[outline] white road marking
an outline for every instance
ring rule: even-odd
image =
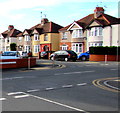
[[[84,65],[87,66],[92,66],[90,65]]]
[[[76,74],[81,73],[85,73],[96,72],[93,70],[91,71],[86,71],[74,72],[62,73],[57,73],[53,75],[57,75],[70,74]]]
[[[12,80],[17,79],[30,78],[35,78],[35,76],[28,76],[24,77],[20,76],[21,77],[13,77],[5,78],[1,78],[0,80]]]
[[[11,95],[22,94],[24,93],[22,92],[13,92],[6,94],[10,96]]]
[[[36,89],[32,90],[28,90],[27,92],[36,92],[40,90],[41,89]]]
[[[13,97],[17,99],[27,97],[31,95],[28,94],[23,95],[15,96]]]
[[[81,111],[85,113],[89,113],[84,110],[77,108],[64,104],[54,101],[44,98],[30,94],[24,93],[25,94],[38,99],[51,103],[65,107],[76,111]]]
[[[80,83],[82,84],[77,84],[77,86],[87,85],[87,83]]]
[[[69,88],[74,86],[72,85],[63,85],[62,87],[65,88]]]
[[[45,88],[45,90],[52,90],[56,88],[54,88],[50,87],[52,88]]]
[[[117,90],[120,90],[119,88],[112,86],[107,83],[109,81],[104,81],[104,84],[109,87]]]
[[[25,78],[23,77],[12,77],[8,78],[4,78],[0,79],[1,80],[9,80],[20,79]]]
[[[0,98],[0,101],[6,100],[6,98]]]
[[[119,70],[117,69],[109,69],[112,70]]]

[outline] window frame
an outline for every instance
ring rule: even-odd
[[[37,34],[34,34],[34,41],[39,41],[39,34],[35,33]]]
[[[83,37],[83,30],[81,29],[73,29],[72,36],[72,38],[79,38]]]

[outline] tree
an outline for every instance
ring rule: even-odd
[[[11,43],[10,46],[10,50],[12,51],[16,51],[16,43]]]

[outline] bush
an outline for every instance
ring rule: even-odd
[[[16,43],[11,43],[10,46],[10,50],[12,51],[16,51]]]
[[[107,47],[100,46],[98,47],[90,47],[89,50],[90,54],[94,54],[103,55],[120,55],[120,45],[119,47],[111,46],[109,47],[105,46]]]

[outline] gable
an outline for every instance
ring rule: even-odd
[[[38,32],[35,28],[32,33],[33,34],[37,34]]]
[[[66,30],[78,29],[82,29],[82,27],[78,24],[75,22]]]
[[[26,31],[24,31],[23,35],[28,35],[28,32]]]
[[[88,26],[91,27],[96,26],[100,26],[100,24],[98,24],[98,23],[94,21],[95,22],[93,22]]]
[[[72,28],[71,26],[71,29],[74,29],[79,28],[75,23]]]

